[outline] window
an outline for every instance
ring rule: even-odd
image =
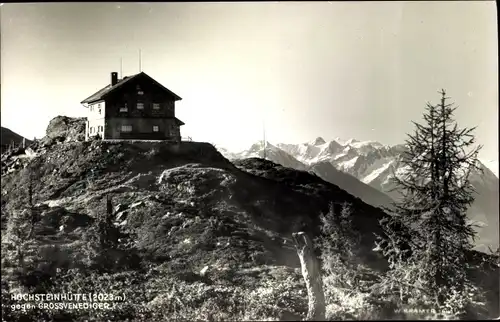
[[[128,108],[127,103],[124,103],[124,105],[120,107],[119,111],[122,112],[127,112],[128,110]]]
[[[160,104],[158,103],[153,103],[153,109],[158,110],[160,109]]]
[[[131,132],[132,130],[132,125],[122,125],[121,128],[121,132]]]
[[[141,90],[140,90],[136,93],[139,95],[143,95],[145,93]]]
[[[155,126],[157,125],[153,126],[153,132],[159,132],[159,126]]]
[[[94,128],[93,127],[90,127],[90,132],[92,135]]]
[[[144,109],[144,103],[137,103],[137,109],[142,110]]]

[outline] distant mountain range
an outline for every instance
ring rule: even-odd
[[[404,173],[407,169],[398,165],[398,160],[405,149],[404,145],[387,146],[375,141],[367,141],[361,142],[354,139],[343,141],[339,139],[327,141],[319,137],[310,142],[298,144],[286,144],[282,143],[274,144],[267,142],[265,149],[262,141],[253,144],[250,148],[240,152],[234,152],[221,148],[217,148],[225,157],[231,160],[243,159],[253,157],[264,158],[287,167],[312,172],[323,179],[336,185],[366,202],[374,206],[390,206],[393,200],[397,200],[400,196],[391,180],[394,171],[399,174]],[[468,214],[470,219],[478,224],[479,239],[476,246],[484,252],[490,246],[496,249],[499,243],[498,231],[499,221],[499,183],[497,175],[480,161],[483,173],[477,172],[472,173],[470,179],[476,190],[476,199],[469,210]]]

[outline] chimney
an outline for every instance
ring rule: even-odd
[[[112,72],[111,75],[111,86],[113,86],[117,84],[118,82],[118,73],[116,72]]]

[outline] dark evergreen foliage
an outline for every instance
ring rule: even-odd
[[[427,104],[423,124],[414,123],[416,128],[414,133],[406,139],[407,149],[400,161],[407,170],[404,174],[393,173],[393,177],[397,187],[403,191],[401,200],[395,203],[390,215],[380,221],[385,231],[384,236],[379,236],[378,247],[389,260],[391,266],[390,279],[389,288],[398,289],[403,301],[409,292],[418,293],[420,299],[435,309],[441,309],[450,301],[452,294],[461,294],[469,296],[471,287],[467,274],[469,267],[465,256],[473,247],[474,230],[472,224],[466,220],[466,211],[473,201],[473,188],[469,180],[469,174],[474,169],[479,169],[476,165],[477,155],[480,147],[474,147],[475,141],[472,133],[475,128],[460,129],[452,117],[456,107],[447,102],[446,92],[442,89],[440,103],[436,105]]]

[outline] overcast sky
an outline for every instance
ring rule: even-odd
[[[267,138],[270,142],[300,143],[321,136],[328,140],[336,137],[378,141],[384,144],[400,144],[412,129],[411,120],[420,121],[426,101],[438,102],[438,89],[445,88],[459,107],[455,115],[461,126],[477,126],[477,140],[484,145],[482,159],[498,159],[498,67],[496,5],[494,1],[428,2],[410,2],[161,3],[75,3],[5,4],[1,6],[1,124],[29,138],[43,136],[49,120],[58,115],[84,116],[84,109],[79,102],[108,83],[112,71],[119,71],[122,56],[124,76],[139,72],[138,49],[142,49],[142,65],[145,72],[183,98],[177,105],[177,116],[186,123],[181,133],[198,141],[207,141],[236,150],[241,150],[262,139],[264,118]]]

